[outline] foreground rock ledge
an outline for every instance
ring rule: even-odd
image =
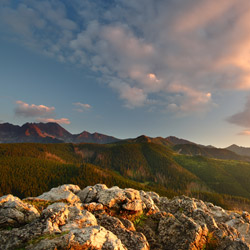
[[[105,184],[98,184],[81,189],[76,185],[69,184],[57,187],[37,197],[30,197],[22,200],[11,195],[0,197],[0,249],[11,249],[62,250],[66,249],[77,250],[81,249],[128,250],[146,250],[150,249],[161,250],[202,250],[207,249],[230,250],[241,250],[250,249],[250,216],[247,212],[237,213],[226,211],[219,207],[202,201],[184,196],[176,197],[171,200],[165,197],[159,197],[157,193],[134,190],[130,188],[124,189],[117,187],[108,188]]]

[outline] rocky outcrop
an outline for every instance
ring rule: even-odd
[[[38,211],[34,206],[27,204],[23,202],[18,198],[11,195],[7,195],[0,198],[0,228],[17,227],[28,223],[41,215],[39,213]]]
[[[176,197],[172,199],[161,197],[156,193],[135,190],[130,188],[124,189],[117,187],[109,188],[101,183],[94,186],[89,186],[81,190],[77,185],[64,185],[53,189],[39,196],[22,200],[11,195],[7,195],[0,198],[0,249],[32,249],[43,250],[68,249],[75,250],[79,249],[130,250],[147,250],[151,249],[160,250],[202,250],[206,249],[229,250],[241,250],[250,249],[250,214],[246,212],[238,213],[227,211],[210,203],[184,196]]]
[[[76,185],[68,184],[70,185],[63,185],[56,188],[52,188],[49,192],[44,193],[41,195],[37,197],[37,198],[45,200],[54,201],[66,200],[67,202],[72,203],[79,202],[80,200],[78,196],[76,195],[80,190],[80,188]]]

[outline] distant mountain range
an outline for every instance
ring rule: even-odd
[[[98,133],[94,133],[92,134],[86,131],[79,134],[72,134],[58,124],[50,122],[51,123],[25,123],[24,125],[20,126],[7,123],[0,124],[0,143],[23,143],[27,142],[38,143],[94,143],[102,144],[113,143],[123,144],[132,143],[152,143],[170,147],[179,154],[194,156],[204,156],[209,158],[224,159],[235,160],[250,161],[250,148],[241,147],[234,144],[224,149],[208,146],[201,145],[187,140],[171,136],[165,138],[161,137],[156,137],[154,138],[143,135],[136,138],[126,139],[122,140],[111,136]]]
[[[66,142],[77,143],[81,143],[85,142],[90,143],[99,143],[103,144],[107,143],[116,142],[120,140],[111,136],[105,135],[98,133],[94,133],[92,134],[86,131],[79,134],[72,134],[58,124],[56,123],[26,123],[22,126],[14,125],[8,123],[0,124],[0,143],[21,143],[25,142],[44,143],[61,143]]]

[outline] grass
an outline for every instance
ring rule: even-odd
[[[135,218],[133,221],[134,225],[136,228],[140,226],[143,226],[144,223],[147,218],[147,217],[143,212],[142,214],[136,217]]]

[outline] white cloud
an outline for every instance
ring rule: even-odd
[[[48,123],[46,122],[51,122],[61,124],[70,124],[70,123],[69,119],[65,118],[56,119],[52,118],[37,118],[36,121],[41,122]]]
[[[141,0],[116,0],[114,4],[110,1],[73,0],[66,4],[71,6],[70,13],[63,2],[58,0],[33,1],[25,0],[14,5],[12,0],[0,3],[0,20],[2,24],[1,29],[10,35],[10,31],[26,45],[36,49],[63,62],[70,62],[82,67],[86,67],[100,75],[107,85],[116,91],[127,107],[140,107],[146,105],[156,105],[157,102],[149,101],[153,98],[176,112],[189,113],[207,111],[213,104],[212,98],[214,93],[229,90],[241,91],[250,89],[250,65],[249,61],[250,41],[250,28],[249,24],[250,2],[245,0],[197,1],[193,0],[180,1],[172,0],[167,1]]]
[[[78,108],[76,109],[75,110],[79,112],[83,112],[92,108],[90,104],[86,104],[79,102],[75,103],[72,104]]]
[[[19,100],[20,101],[16,101],[17,106],[15,109],[15,114],[19,116],[28,117],[35,117],[44,116],[48,116],[52,115],[55,110],[55,108],[53,107],[48,107],[44,105],[42,105],[28,104],[24,102]]]

